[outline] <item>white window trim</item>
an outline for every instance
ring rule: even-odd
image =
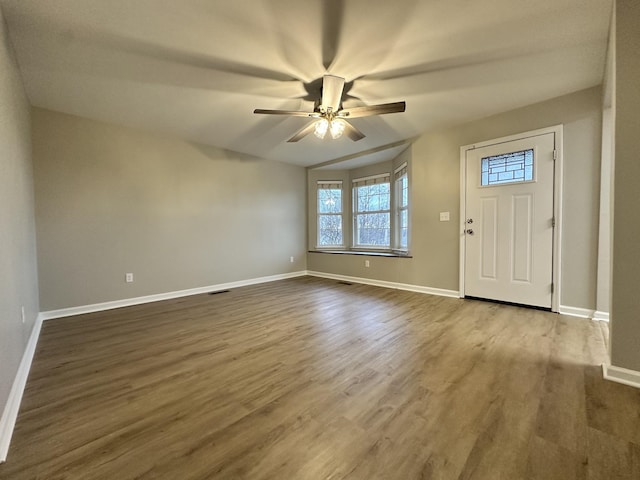
[[[395,224],[393,225],[394,235],[394,252],[408,253],[410,245],[411,227],[411,223],[409,217],[410,213],[410,200],[408,195],[406,206],[401,206],[402,191],[401,182],[402,178],[407,178],[407,190],[410,191],[408,184],[409,179],[407,162],[405,162],[394,170],[394,188]],[[407,246],[403,247],[400,245],[401,241],[401,224],[400,219],[403,211],[407,211]]]
[[[391,208],[383,210],[358,211],[358,202],[356,190],[359,187],[370,185],[366,182],[374,181],[372,184],[383,183],[389,183],[390,204],[393,200],[393,196],[391,178],[390,172],[381,174],[358,178],[352,180],[352,249],[358,251],[376,251],[393,252],[392,246],[393,226],[392,221]],[[358,244],[357,239],[358,232],[357,223],[358,215],[371,214],[371,213],[380,214],[389,213],[389,218],[390,240],[389,245],[378,245]],[[383,181],[378,182],[374,182],[379,179]]]
[[[345,250],[346,246],[345,237],[345,229],[344,214],[345,210],[344,191],[343,180],[321,180],[316,182],[316,238],[315,243],[317,249],[326,250]],[[342,244],[330,245],[319,245],[320,227],[320,220],[321,216],[339,216],[341,220],[342,240]],[[341,209],[340,213],[320,213],[319,204],[319,191],[324,188],[327,189],[341,189]],[[327,185],[327,187],[321,187],[321,185]]]
[[[407,161],[389,172],[350,179],[351,187],[350,208],[345,208],[349,203],[349,199],[345,195],[345,183],[341,180],[320,180],[316,181],[315,199],[316,203],[316,224],[315,249],[321,251],[332,251],[365,253],[370,252],[375,254],[386,253],[395,256],[409,256],[411,245],[411,191]],[[358,245],[356,241],[357,237],[357,215],[366,213],[389,213],[390,229],[390,241],[388,246],[370,245]],[[357,204],[356,187],[368,184],[383,183],[380,179],[386,179],[385,183],[389,183],[390,189],[390,210],[377,210],[366,212],[356,212]],[[409,196],[407,207],[402,208],[408,211],[408,237],[407,248],[399,247],[400,229],[400,223],[397,217],[400,211],[398,206],[399,200],[397,189],[397,174],[404,169],[408,180]],[[343,245],[318,245],[320,230],[320,215],[341,215]],[[318,203],[319,198],[318,191],[321,185],[329,185],[340,186],[342,191],[342,212],[338,214],[320,214]],[[350,214],[350,219],[346,218]]]

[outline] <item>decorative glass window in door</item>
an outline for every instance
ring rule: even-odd
[[[534,149],[526,150],[487,157],[481,159],[481,186],[501,185],[504,184],[526,182],[534,180],[533,172],[534,164]]]

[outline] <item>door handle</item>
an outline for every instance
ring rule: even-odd
[[[474,233],[473,229],[468,229],[464,231],[466,232],[464,233],[470,234],[468,235],[473,235]]]

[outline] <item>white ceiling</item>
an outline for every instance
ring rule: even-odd
[[[32,105],[77,115],[179,136],[184,139],[257,156],[307,166],[370,151],[380,160],[380,147],[412,138],[431,129],[461,123],[597,85],[602,82],[612,0],[108,0],[0,0]],[[320,140],[311,135],[294,145],[285,141],[310,119],[254,115],[253,108],[313,110],[304,86],[327,72],[354,81],[344,107],[406,100],[407,112],[351,120],[367,137],[357,143],[345,138]]]

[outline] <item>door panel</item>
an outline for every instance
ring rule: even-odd
[[[482,278],[487,279],[496,279],[497,275],[497,205],[498,207],[497,197],[481,198],[481,227],[480,231],[481,235],[481,253],[480,260],[482,264]]]
[[[532,211],[533,197],[532,193],[523,195],[514,195],[512,198],[513,225],[512,240],[512,281],[531,282],[532,243],[531,234],[531,228],[533,221]]]
[[[468,220],[464,243],[465,251],[465,295],[542,307],[550,308],[553,258],[553,201],[554,179],[554,133],[541,135],[474,149],[466,152],[465,174],[466,178],[465,211]]]

